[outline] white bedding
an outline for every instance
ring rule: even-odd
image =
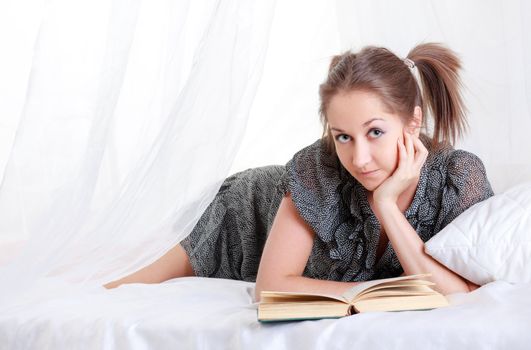
[[[500,281],[492,282],[471,293],[449,295],[450,307],[435,310],[389,313],[366,313],[340,319],[268,324],[260,324],[256,318],[256,304],[253,299],[254,284],[240,281],[192,277],[176,279],[157,285],[126,285],[114,290],[99,289],[43,302],[8,315],[0,315],[0,348],[5,349],[237,349],[287,349],[372,348],[416,349],[442,348],[453,349],[529,349],[531,342],[531,284],[512,284]]]

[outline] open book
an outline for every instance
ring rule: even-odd
[[[298,320],[329,318],[337,318],[357,313],[373,311],[389,311],[424,310],[447,306],[448,302],[444,296],[431,288],[436,283],[423,279],[431,274],[421,274],[369,281],[361,283],[351,288],[341,295],[334,295],[307,293],[261,291],[261,300],[258,306],[258,320],[262,322]]]

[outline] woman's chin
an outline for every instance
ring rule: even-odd
[[[376,181],[376,179],[374,180],[362,181],[358,180],[358,181],[367,191],[372,192],[378,188],[379,186],[383,181]]]
[[[362,185],[368,192],[372,192],[379,186],[373,185],[366,185],[362,184]]]
[[[358,181],[362,186],[364,188],[368,191],[371,192],[373,191],[378,187],[374,185],[375,184],[364,182]]]
[[[378,188],[388,177],[387,173],[380,170],[374,172],[367,175],[357,173],[355,174],[351,174],[367,191],[372,192]]]

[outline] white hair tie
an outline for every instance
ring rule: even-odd
[[[415,62],[412,60],[408,58],[406,58],[402,61],[411,69],[415,68]]]

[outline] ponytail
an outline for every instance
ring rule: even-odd
[[[423,99],[427,108],[431,113],[434,119],[434,126],[432,139],[434,144],[440,142],[453,144],[467,129],[466,112],[460,90],[462,86],[458,73],[461,68],[460,60],[454,52],[440,44],[433,43],[419,44],[408,53],[407,58],[413,61],[418,70],[423,93]]]

